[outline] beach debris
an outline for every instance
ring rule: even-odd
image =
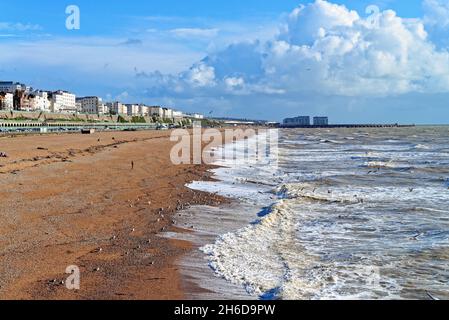
[[[94,272],[99,272],[100,271],[100,267],[98,267],[94,269]]]
[[[409,188],[409,191],[412,192],[414,191],[414,188]]]
[[[134,229],[133,227],[131,231],[132,233],[136,231],[135,227]]]
[[[156,263],[153,261],[148,264],[150,265],[154,265]]]
[[[111,237],[111,240],[116,240],[117,238],[117,236],[113,235],[115,236]]]
[[[0,152],[0,158],[6,158],[9,156],[4,152]]]
[[[42,150],[46,151],[49,149],[42,147],[37,147],[37,150]]]
[[[426,291],[427,296],[432,300],[436,301],[440,301],[440,299],[432,295],[430,292]]]
[[[133,171],[134,167],[134,161],[131,161],[131,168]]]

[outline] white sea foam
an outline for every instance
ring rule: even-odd
[[[295,139],[289,135],[281,141],[280,168],[271,168],[268,162],[262,166],[233,163],[214,171],[219,182],[194,183],[191,187],[230,196],[259,207],[272,204],[257,217],[257,211],[246,210],[232,214],[253,215],[255,221],[239,229],[220,236],[202,249],[215,273],[231,283],[244,287],[251,295],[264,298],[299,299],[378,299],[425,298],[425,290],[431,290],[440,297],[449,297],[447,286],[442,279],[449,278],[449,272],[443,267],[449,256],[449,223],[446,207],[449,202],[449,192],[440,179],[430,170],[428,179],[418,178],[413,170],[382,170],[369,176],[363,167],[376,167],[398,169],[417,167],[426,168],[428,162],[438,166],[444,159],[444,154],[434,151],[442,147],[437,145],[423,152],[409,152],[410,145],[420,145],[406,142],[409,135],[392,138],[389,145],[379,143],[374,133],[352,133],[364,141],[349,140],[347,145],[330,143],[290,144]],[[322,132],[319,139],[341,141]]]

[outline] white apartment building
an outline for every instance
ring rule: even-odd
[[[172,119],[173,117],[173,110],[169,108],[163,108],[163,118],[166,119]]]
[[[104,112],[104,109],[102,99],[98,97],[94,96],[90,96],[86,97],[81,97],[76,99],[77,102],[81,104],[81,111],[82,113],[93,114],[100,114]]]
[[[80,102],[76,102],[75,104],[76,108],[76,112],[79,113],[83,112],[82,111],[82,104]]]
[[[31,94],[29,98],[29,102],[30,110],[33,111],[40,111],[49,112],[51,108],[51,103],[48,97],[48,92],[44,91],[36,91]]]
[[[189,113],[185,115],[187,116],[187,117],[200,120],[204,119],[204,115],[196,113]]]
[[[76,105],[76,96],[73,94],[65,91],[59,90],[60,91],[53,92],[51,95],[51,105],[50,109],[52,112],[65,113],[77,112]]]
[[[140,114],[139,112],[140,106],[138,105],[131,104],[127,104],[127,115],[130,116],[139,116]]]
[[[109,112],[109,108],[105,103],[104,105],[103,103],[98,106],[98,114],[102,115],[110,113]]]
[[[149,108],[149,115],[151,116],[155,116],[161,118],[163,118],[164,114],[163,109],[162,107],[154,106]]]
[[[107,106],[110,112],[117,115],[127,115],[128,113],[127,107],[126,105],[119,102],[115,102],[111,103],[107,103]]]
[[[173,118],[183,118],[183,112],[179,111],[173,110]]]
[[[139,105],[139,114],[142,116],[148,116],[150,111],[150,107],[143,105]]]
[[[0,96],[0,110],[6,110],[8,111],[13,110],[14,102],[14,95],[11,93],[6,93],[1,95]]]

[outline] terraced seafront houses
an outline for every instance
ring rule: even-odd
[[[138,116],[145,117],[150,117],[175,121],[180,121],[186,118],[203,119],[205,116],[198,114],[186,114],[168,107],[156,106],[149,106],[143,103],[135,104],[126,104],[119,101],[104,103],[102,98],[97,96],[92,96],[78,97],[73,93],[63,90],[54,91],[34,90],[33,88],[22,83],[11,81],[0,81],[0,111],[7,111],[46,112],[50,113],[67,114],[118,115],[134,117]]]

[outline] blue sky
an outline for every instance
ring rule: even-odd
[[[305,1],[247,0],[207,1],[203,0],[129,1],[41,1],[23,0],[24,5],[18,6],[12,1],[3,3],[0,18],[0,79],[23,81],[43,90],[66,89],[81,95],[100,95],[105,99],[168,105],[187,111],[200,111],[217,115],[280,120],[285,117],[305,114],[330,116],[332,122],[388,122],[447,123],[449,118],[449,54],[449,0],[371,0]],[[66,30],[66,6],[73,4],[81,9],[81,30]],[[364,11],[370,4],[379,7],[375,29],[367,25],[372,17]]]

